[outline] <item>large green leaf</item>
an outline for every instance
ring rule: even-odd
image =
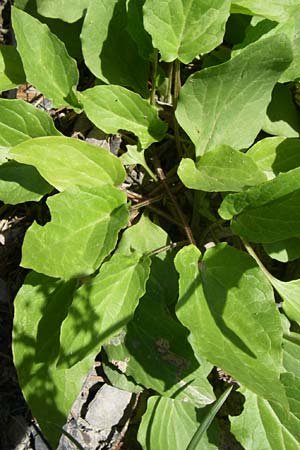
[[[70,8],[70,2],[67,0],[36,0],[37,6],[37,10],[39,14],[46,17],[60,19],[65,22],[74,22],[81,18],[84,13],[84,10],[88,7],[91,0],[72,0],[72,4]]]
[[[59,427],[63,427],[70,409],[82,386],[84,379],[92,365],[92,357],[85,358],[72,368],[67,370],[55,368],[55,358],[59,343],[60,324],[66,313],[74,292],[74,282],[65,283],[31,272],[26,278],[24,283],[17,295],[14,305],[14,315],[15,313],[13,344],[14,361],[18,372],[18,376],[23,392],[32,412],[37,419],[47,437],[56,449],[60,433]],[[47,362],[37,362],[37,359],[41,361],[41,357]]]
[[[122,183],[125,177],[125,172],[120,161],[113,155],[103,148],[97,147],[82,141],[71,138],[63,137],[44,137],[26,141],[12,149],[9,154],[11,158],[21,163],[33,165],[47,181],[61,191],[75,184],[90,187],[95,187],[107,184],[113,184],[118,185]]]
[[[146,0],[144,6],[144,19],[145,29],[152,35],[153,44],[160,52],[162,61],[170,62],[178,59],[184,63],[189,63],[198,55],[202,53],[207,53],[215,48],[222,42],[225,30],[225,25],[229,15],[230,1],[226,0],[211,0],[203,2],[196,0],[175,0],[166,3],[159,0]]]
[[[150,270],[150,259],[133,252],[130,256],[120,254],[116,254],[107,262],[103,264],[99,274],[81,287],[77,292],[67,317],[63,324],[61,336],[61,353],[58,365],[65,367],[75,364],[92,352],[95,354],[99,352],[101,345],[120,331],[132,318],[140,297],[144,294],[146,283]]]
[[[286,406],[286,400],[284,392],[279,380],[282,352],[281,346],[282,332],[280,317],[275,305],[272,287],[250,256],[225,244],[220,244],[215,247],[206,251],[202,260],[199,264],[200,251],[194,246],[184,247],[177,255],[175,261],[176,268],[180,275],[180,281],[179,285],[180,295],[177,310],[178,319],[190,330],[190,342],[195,352],[206,357],[211,363],[220,367],[250,389],[265,398],[274,400]]]
[[[28,103],[21,100],[7,99],[0,99],[0,147],[12,147],[28,139],[43,136],[60,136],[61,134],[54,126],[52,119],[50,118],[48,114]]]
[[[271,93],[274,86],[281,74],[288,66],[292,60],[292,54],[290,42],[285,35],[276,35],[248,46],[238,55],[227,62],[198,72],[189,77],[182,89],[176,113],[177,120],[196,146],[196,155],[201,156],[204,152],[212,149],[221,144],[226,144],[238,149],[249,147],[262,127],[265,118],[266,110],[271,98]]]
[[[7,204],[16,204],[31,201],[38,201],[47,193],[52,192],[53,187],[46,182],[39,174],[35,167],[10,161],[0,165],[0,200]]]
[[[23,63],[27,81],[31,83],[47,97],[52,100],[55,107],[65,106],[67,105],[77,109],[80,107],[74,91],[78,83],[79,76],[76,63],[68,54],[64,45],[55,35],[51,33],[47,25],[43,24],[33,17],[23,11],[13,7],[12,10],[12,21],[17,43],[17,48]]]
[[[260,170],[252,159],[245,154],[237,151],[228,146],[223,145],[202,156],[196,164],[190,159],[182,159],[178,169],[178,174],[181,180],[188,188],[201,190],[210,192],[227,191],[240,191],[247,187],[261,183],[267,179],[264,173]]]
[[[25,83],[26,79],[21,59],[15,47],[16,46],[0,45],[0,92],[11,89],[21,84]]]
[[[277,405],[265,399],[246,389],[242,388],[239,390],[246,398],[242,414],[236,417],[231,417],[231,430],[245,450],[298,450],[300,441],[300,420],[297,418],[295,408],[288,413]],[[293,393],[298,401],[300,401],[300,378],[298,378],[295,391]]]
[[[21,265],[51,276],[67,279],[91,274],[98,268],[103,260],[116,245],[118,233],[128,222],[128,213],[126,205],[126,196],[113,186],[106,185],[99,188],[71,187],[67,190],[46,200],[51,214],[51,221],[42,227],[35,222],[27,231],[23,245]]]
[[[143,148],[149,147],[153,142],[161,140],[165,135],[167,128],[166,124],[159,119],[157,110],[137,94],[119,86],[97,86],[83,92],[80,96],[85,111],[89,119],[99,128],[108,133],[116,133],[120,130],[124,130],[132,132],[138,137]]]
[[[262,16],[271,20],[284,21],[287,19],[299,10],[299,4],[298,0],[257,0],[234,0],[232,3],[232,12],[246,14]]]
[[[86,64],[93,74],[106,83],[119,85],[130,87],[139,92],[144,96],[148,95],[147,83],[148,79],[149,63],[140,56],[137,45],[131,37],[127,30],[127,21],[126,0],[92,0],[89,4],[81,32],[82,50],[84,58]]]
[[[138,439],[144,450],[172,450],[177,449],[184,450],[187,446],[191,438],[197,429],[199,422],[199,414],[192,405],[172,399],[154,396],[148,399],[146,414],[143,415],[141,424],[138,433]],[[216,426],[212,426],[209,430],[203,437],[197,447],[197,450],[216,450],[218,447],[218,430]],[[203,410],[201,416],[203,419]]]
[[[258,141],[247,153],[256,163],[259,168],[266,173],[268,178],[273,178],[281,172],[287,172],[300,166],[300,139],[295,138],[271,137]]]
[[[300,167],[285,173],[281,173],[274,179],[253,187],[242,193],[230,194],[224,199],[219,209],[219,213],[223,219],[229,219],[233,218],[231,225],[233,231],[251,241],[255,242],[268,243],[299,236],[300,224],[300,212],[298,207],[300,199]]]

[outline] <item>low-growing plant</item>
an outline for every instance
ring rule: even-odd
[[[0,99],[0,199],[7,205],[38,201],[50,215],[30,225],[23,242],[21,266],[30,270],[15,300],[14,358],[23,392],[36,418],[54,447],[59,439],[57,424],[61,427],[101,346],[107,355],[102,367],[111,383],[122,389],[151,392],[138,432],[138,440],[144,450],[186,449],[202,422],[201,432],[191,445],[198,449],[218,449],[220,432],[217,417],[207,431],[210,405],[220,396],[220,372],[236,385],[244,404],[238,412],[227,407],[232,433],[246,450],[298,450],[300,441],[300,343],[300,156],[298,90],[300,74],[299,0],[266,0],[77,0],[72,2],[15,0],[11,18],[17,46],[0,46],[0,92],[28,82],[52,102],[54,110],[64,111],[68,120],[87,117],[90,125],[110,136],[121,135],[122,143],[115,153],[76,138],[56,124],[48,114],[21,100]]]

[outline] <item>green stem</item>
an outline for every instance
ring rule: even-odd
[[[173,77],[173,73],[174,63],[170,63],[168,69],[168,83],[167,88],[166,101],[167,103],[172,104],[172,91]]]
[[[179,242],[174,242],[167,245],[161,247],[150,252],[149,252],[147,256],[154,256],[172,249],[175,248],[181,247],[189,243],[188,241],[181,241]]]
[[[155,103],[156,83],[157,70],[158,64],[158,50],[156,49],[154,49],[153,56],[152,70],[151,79],[151,85],[150,102],[153,106]]]
[[[174,85],[173,104],[174,118],[173,116],[174,126],[174,133],[177,152],[180,159],[182,158],[183,154],[182,150],[180,134],[179,129],[179,125],[175,116],[175,111],[177,107],[181,86],[180,71],[180,61],[177,59],[174,64]]]

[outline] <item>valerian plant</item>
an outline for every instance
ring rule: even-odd
[[[299,450],[300,441],[300,367],[299,362],[300,348],[300,122],[297,96],[300,73],[299,0],[267,0],[78,0],[73,2],[16,0],[11,15],[17,46],[0,46],[0,91],[28,82],[50,99],[55,108],[73,109],[73,115],[85,114],[92,124],[107,134],[123,136],[118,155],[61,133],[47,114],[20,100],[0,99],[0,199],[7,204],[38,202],[46,204],[50,213],[46,224],[34,222],[26,232],[20,265],[30,270],[15,300],[14,356],[23,393],[49,440],[56,446],[59,434],[54,424],[62,426],[98,351],[103,347],[108,358],[103,367],[112,383],[127,390],[151,390],[137,436],[144,450],[185,449],[220,392],[214,393],[216,374],[221,371],[234,379],[244,404],[238,414],[230,415],[231,431],[246,450]],[[209,428],[192,448],[217,450],[220,432],[216,418]],[[143,181],[124,184],[126,175],[135,166]],[[88,70],[89,86],[82,81]],[[279,278],[276,267],[284,267]],[[52,25],[59,19],[60,27]]]

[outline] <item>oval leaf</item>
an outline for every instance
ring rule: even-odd
[[[0,45],[0,92],[11,89],[21,84],[25,83],[26,79],[21,59],[17,51],[15,46]]]
[[[107,184],[112,184],[119,185],[124,181],[125,175],[125,171],[120,161],[105,149],[97,147],[82,141],[66,137],[45,137],[31,140],[23,143],[15,147],[10,151],[9,156],[13,159],[19,162],[35,166],[43,177],[60,191],[65,189],[75,184],[90,187],[101,186]]]
[[[190,331],[190,342],[196,352],[205,357],[213,364],[220,367],[250,389],[266,398],[286,404],[286,397],[279,380],[282,354],[281,342],[282,338],[282,330],[280,316],[275,305],[272,288],[268,281],[250,256],[225,244],[220,244],[215,247],[206,251],[203,259],[199,265],[200,252],[195,246],[184,247],[177,255],[175,259],[175,266],[180,275],[179,289],[180,295],[176,313],[179,319]]]
[[[164,136],[167,130],[167,125],[159,119],[157,110],[137,94],[119,86],[97,86],[83,92],[80,96],[85,111],[89,119],[99,128],[107,133],[116,133],[120,130],[124,130],[132,132],[138,137],[143,148],[147,148],[154,142],[161,140]]]
[[[205,152],[214,148],[220,144],[227,144],[236,149],[240,149],[249,147],[260,130],[264,121],[267,107],[271,99],[272,89],[283,71],[287,68],[292,60],[292,52],[290,43],[286,35],[276,35],[257,42],[245,48],[240,54],[223,64],[203,70],[189,77],[181,91],[176,114],[177,120],[196,146],[196,156],[200,156]]]
[[[222,42],[231,2],[228,0],[211,0],[203,2],[198,0],[173,0],[167,4],[158,0],[146,0],[143,7],[144,13],[144,25],[146,29],[152,37],[154,47],[159,50],[163,61],[170,62],[178,59],[184,63],[189,63],[198,55],[202,53],[207,53],[215,48]]]
[[[252,159],[246,155],[231,148],[223,145],[204,155],[201,158],[196,164],[190,158],[182,159],[178,169],[178,175],[182,182],[189,188],[211,192],[226,191],[241,191],[245,188],[266,181],[266,177],[258,168]]]
[[[116,245],[118,233],[128,222],[128,214],[125,195],[112,186],[107,185],[99,188],[72,187],[61,193],[51,197],[47,201],[51,215],[51,221],[42,227],[35,223],[27,230],[23,244],[21,265],[35,270],[50,276],[66,279],[88,275],[94,272],[100,265],[103,260]]]
[[[12,19],[13,27],[17,42],[17,48],[23,63],[27,81],[32,84],[48,98],[51,99],[55,107],[59,107],[68,105],[77,110],[80,106],[73,90],[77,87],[79,76],[75,60],[70,57],[67,52],[65,46],[49,29],[47,25],[43,24],[33,17],[25,12],[14,7],[12,9]]]

